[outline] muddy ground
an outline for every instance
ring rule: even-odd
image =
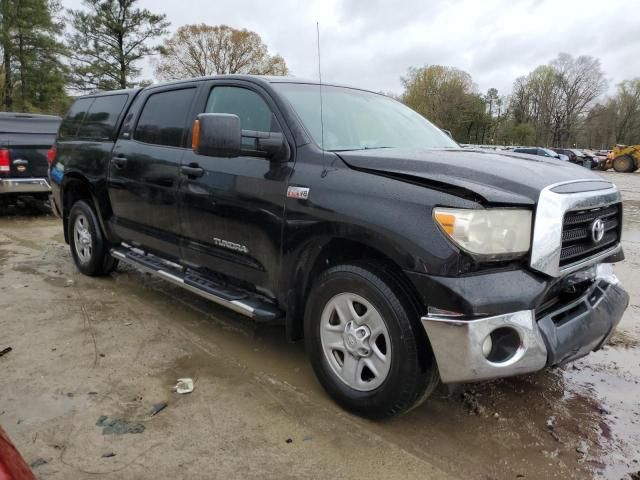
[[[603,174],[618,184],[626,201],[624,243],[628,260],[615,269],[631,294],[631,304],[610,346],[564,368],[512,379],[440,389],[429,401],[407,415],[385,422],[371,422],[346,414],[324,394],[305,358],[302,345],[286,343],[282,327],[260,326],[166,283],[126,267],[104,280],[85,277],[75,271],[57,219],[25,207],[7,209],[0,217],[0,350],[10,346],[13,350],[0,358],[0,422],[39,477],[49,479],[94,478],[422,478],[437,479],[640,478],[640,313],[640,175],[636,174]],[[170,389],[181,376],[195,378],[195,392],[181,397]],[[153,416],[154,406],[165,403],[166,407]]]

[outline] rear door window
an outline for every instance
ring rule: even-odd
[[[196,91],[196,87],[158,92],[149,96],[140,115],[134,133],[134,139],[138,141],[151,144],[178,147],[182,146],[182,141],[185,130],[185,124]]]
[[[78,137],[100,140],[106,140],[113,139],[115,132],[117,121],[127,101],[128,96],[125,94],[120,95],[112,95],[96,97],[93,103],[90,107],[78,132]]]
[[[59,132],[59,136],[64,139],[76,137],[80,126],[89,108],[93,102],[95,98],[82,98],[75,101],[69,110],[61,125]]]

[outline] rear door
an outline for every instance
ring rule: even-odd
[[[204,171],[200,177],[183,176],[180,190],[183,234],[183,258],[192,268],[210,270],[260,287],[269,294],[276,291],[280,259],[280,251],[287,183],[293,167],[293,158],[288,162],[274,162],[248,151],[237,158],[213,157],[198,155],[190,149],[185,152],[182,162],[185,166],[200,166]],[[198,100],[197,113],[225,113],[239,115],[242,130],[282,132],[286,137],[290,134],[281,127],[285,124],[267,92],[249,82],[235,82],[219,80],[206,83]],[[243,137],[243,145],[252,145],[252,140]]]
[[[185,133],[187,129],[188,119],[197,88],[194,83],[146,90],[141,93],[135,103],[142,108],[133,108],[133,118],[127,118],[114,148],[109,166],[108,187],[109,197],[113,213],[110,222],[114,232],[124,241],[174,259],[179,257],[180,222],[178,217],[177,196],[180,163],[185,151]]]

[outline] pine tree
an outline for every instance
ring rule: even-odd
[[[71,86],[81,91],[108,90],[133,87],[137,84],[136,79],[140,73],[139,60],[158,52],[159,46],[150,44],[154,39],[167,33],[168,22],[164,14],[154,14],[146,9],[135,8],[136,0],[84,0],[85,10],[69,10],[70,22],[73,32],[67,37],[71,69]]]
[[[42,111],[55,113],[64,111],[68,101],[65,91],[65,68],[60,59],[64,53],[64,46],[57,40],[62,28],[55,19],[55,15],[59,8],[56,2],[44,0],[0,0],[0,47],[3,59],[2,105],[5,110],[24,111]]]

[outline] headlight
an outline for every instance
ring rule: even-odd
[[[531,237],[532,211],[523,209],[503,209],[499,208],[479,209],[434,208],[433,213],[435,221],[451,240],[461,248],[474,255],[486,257],[484,259],[489,260],[499,258],[521,256],[529,252]]]

